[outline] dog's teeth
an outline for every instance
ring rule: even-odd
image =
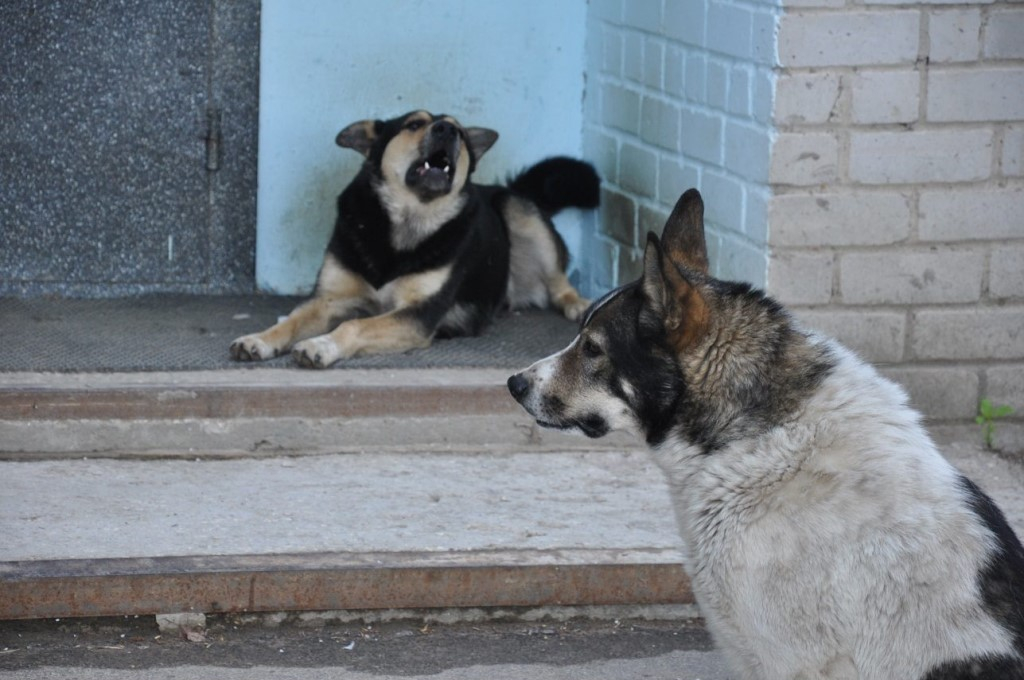
[[[445,165],[444,170],[445,173],[447,173],[450,171],[450,167],[449,165]]]
[[[431,166],[430,165],[429,161],[425,161],[423,165],[423,168],[425,171],[430,169]]]

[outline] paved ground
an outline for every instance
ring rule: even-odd
[[[355,624],[309,628],[287,625],[271,629],[237,623],[231,618],[213,619],[205,632],[188,638],[160,632],[149,619],[109,619],[86,622],[46,622],[13,625],[0,623],[0,676],[14,680],[193,680],[263,680],[286,678],[368,680],[406,679],[457,680],[581,680],[615,678],[643,678],[653,680],[727,680],[720,655],[713,651],[705,630],[696,622],[588,621],[521,623],[471,623],[425,626],[421,623]]]

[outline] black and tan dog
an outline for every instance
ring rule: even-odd
[[[390,120],[364,120],[348,126],[335,138],[338,145],[356,150],[366,158],[359,173],[337,199],[337,220],[311,299],[294,310],[286,319],[262,332],[237,338],[230,346],[232,357],[242,361],[269,359],[290,350],[301,365],[321,368],[360,354],[396,352],[428,346],[434,337],[479,334],[505,304],[515,307],[552,305],[575,321],[588,305],[566,279],[567,249],[549,219],[564,207],[595,208],[599,199],[599,179],[589,163],[562,157],[544,160],[511,180],[507,187],[474,185],[469,178],[480,158],[495,142],[499,134],[486,128],[464,127],[451,116],[416,111]]]

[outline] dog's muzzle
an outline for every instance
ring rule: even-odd
[[[461,143],[460,133],[457,127],[450,122],[441,120],[431,125],[421,145],[421,158],[408,170],[406,184],[427,196],[446,194],[452,189]]]
[[[563,414],[565,405],[555,397],[544,397],[533,393],[534,383],[521,372],[511,376],[507,381],[507,386],[512,397],[532,416],[541,427],[562,430],[575,430],[591,438],[603,437],[611,430],[604,418],[597,414],[587,414],[580,417],[567,418]]]

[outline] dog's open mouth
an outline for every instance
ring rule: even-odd
[[[406,182],[409,187],[417,191],[425,199],[446,194],[451,191],[455,177],[455,162],[452,155],[452,149],[444,147],[431,149],[426,155],[412,165],[409,169],[406,176]]]
[[[427,179],[444,179],[450,183],[454,177],[454,172],[451,161],[446,150],[441,149],[435,152],[423,160],[421,164],[416,167],[416,171],[421,178]],[[428,174],[434,177],[428,178]]]

